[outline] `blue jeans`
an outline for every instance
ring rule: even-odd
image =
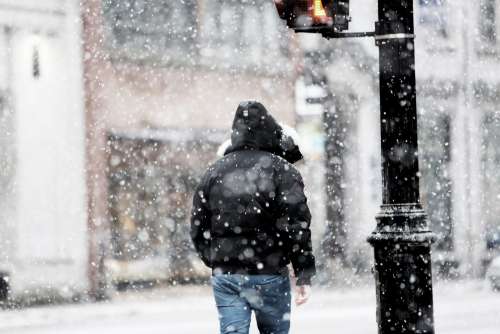
[[[216,305],[219,313],[220,329],[221,334],[231,333],[244,334],[248,334],[249,330],[252,310],[254,311],[259,331],[262,334],[288,334],[290,326],[290,306],[291,300],[290,281],[288,276],[280,275],[247,275],[230,274],[212,276],[212,283]]]

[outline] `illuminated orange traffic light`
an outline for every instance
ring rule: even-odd
[[[336,31],[346,30],[348,27],[348,16],[349,0],[274,0],[278,12],[281,18],[287,21],[288,27],[298,30],[316,27],[331,28]]]
[[[327,15],[323,6],[322,0],[310,0],[312,3],[310,7],[312,10],[312,15],[315,17],[326,17]]]
[[[313,21],[313,25],[322,24],[331,25],[333,22],[333,18],[328,15],[323,5],[323,4],[322,0],[309,0],[310,4],[309,6],[309,10],[310,16],[311,16]]]

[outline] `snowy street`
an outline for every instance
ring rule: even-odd
[[[117,333],[122,334],[136,333],[153,334],[176,333],[180,334],[217,333],[217,317],[209,289],[205,287],[181,287],[161,290],[155,290],[118,296],[110,303],[66,305],[30,308],[19,311],[0,311],[0,333],[17,334],[46,334],[59,333],[78,334],[82,333],[103,334]],[[375,298],[371,285],[356,290],[349,288],[332,290],[316,289],[310,303],[292,311],[292,333],[328,333],[343,332],[351,334],[376,334],[375,313]],[[477,282],[437,283],[435,287],[435,303],[436,333],[443,334],[471,333],[476,334],[498,334],[500,330],[500,294],[492,292],[485,283]],[[254,325],[250,333],[258,333]]]
[[[248,325],[249,313],[236,308],[238,298],[258,311],[260,330],[271,333],[291,315],[291,334],[374,334],[380,333],[500,334],[500,295],[487,282],[500,287],[500,0],[460,1],[432,0],[210,0],[0,0],[0,334],[202,334],[219,332],[218,315],[210,285],[194,284],[206,281],[210,273],[257,275],[261,277],[218,277],[213,280],[224,332]],[[295,273],[298,304],[307,299],[310,285],[317,284],[307,304],[289,310],[287,273]],[[258,334],[254,319],[250,332]],[[382,296],[377,302],[375,285]]]

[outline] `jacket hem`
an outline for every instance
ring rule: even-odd
[[[289,272],[288,267],[285,266],[280,268],[265,268],[261,269],[249,268],[244,268],[228,266],[215,266],[212,269],[212,276],[221,275],[229,275],[233,274],[248,275],[277,275],[288,276]]]

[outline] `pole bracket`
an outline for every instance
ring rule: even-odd
[[[415,38],[415,34],[403,33],[391,33],[393,34],[375,35],[375,40],[379,40],[396,39],[411,39]]]
[[[397,40],[414,39],[415,35],[413,29],[410,28],[403,22],[391,20],[384,20],[375,22],[375,43],[378,47],[385,42],[391,40]]]

